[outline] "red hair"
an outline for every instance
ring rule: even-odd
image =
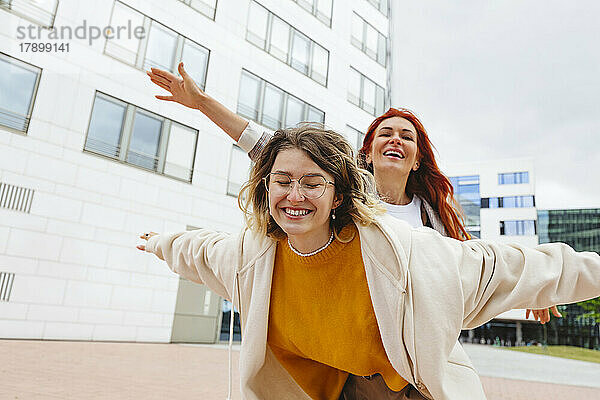
[[[376,130],[383,120],[394,117],[401,117],[411,122],[417,130],[417,138],[418,158],[420,165],[416,171],[411,170],[405,190],[408,195],[417,195],[427,201],[438,214],[446,230],[448,236],[460,240],[471,238],[464,226],[464,218],[459,206],[454,197],[454,192],[451,182],[440,170],[436,162],[432,144],[421,121],[409,110],[391,108],[386,112],[375,119],[370,125],[363,141],[363,145],[358,154],[359,165],[373,173],[373,166],[366,162],[366,155],[370,151]]]

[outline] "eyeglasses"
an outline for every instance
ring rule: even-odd
[[[290,176],[284,173],[273,172],[263,178],[267,192],[271,193],[274,196],[285,196],[290,193],[292,186],[292,182],[297,182],[299,193],[304,197],[310,199],[315,199],[319,198],[324,194],[327,187],[329,185],[335,186],[334,182],[327,181],[322,175],[316,174],[308,174],[304,175],[298,179],[291,179]]]

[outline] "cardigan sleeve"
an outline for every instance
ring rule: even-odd
[[[420,306],[432,306],[424,312],[432,313],[441,311],[464,329],[476,328],[510,309],[528,308],[539,309],[561,304],[577,302],[600,296],[600,255],[592,252],[577,252],[567,245],[560,243],[546,244],[530,247],[514,244],[504,244],[481,240],[460,241],[442,236],[431,229],[419,228],[412,231],[410,236],[409,269],[413,288],[419,292]]]
[[[500,244],[477,240],[460,242],[461,250],[459,272],[461,277],[464,305],[463,328],[472,328],[482,325],[503,312],[517,308],[544,308],[559,304],[563,304],[581,301],[600,296],[600,255],[592,252],[577,252],[567,245],[560,243],[544,244],[532,248],[524,246]]]
[[[244,234],[234,235],[202,229],[170,234],[153,235],[147,242],[146,251],[154,254],[161,259],[165,261],[172,271],[193,282],[205,284],[212,290],[230,301],[232,297],[235,275],[241,258],[241,241]]]
[[[242,133],[238,141],[238,145],[245,151],[254,163],[262,150],[273,135],[273,132],[262,128],[257,124],[250,120],[247,126]]]

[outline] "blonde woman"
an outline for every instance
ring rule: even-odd
[[[358,164],[374,175],[380,201],[390,215],[407,222],[414,227],[428,226],[444,235],[460,240],[466,240],[469,236],[463,224],[462,215],[453,198],[453,189],[449,180],[441,171],[436,162],[432,144],[422,123],[416,115],[407,109],[398,109],[390,108],[387,112],[376,118],[369,127],[358,155]],[[168,71],[153,68],[147,73],[153,83],[169,92],[170,96],[156,95],[157,99],[176,102],[190,108],[199,110],[216,124],[255,160],[273,134],[271,131],[264,131],[260,126],[237,115],[200,89],[186,72],[182,62],[178,67],[179,77]],[[533,317],[543,324],[550,320],[549,309],[533,310]],[[550,309],[556,317],[561,317],[556,305]],[[402,157],[396,157],[387,153],[397,151]],[[531,310],[527,310],[526,319],[529,314]]]
[[[164,259],[172,270],[194,282],[203,283],[235,304],[240,312],[243,332],[240,359],[241,390],[244,399],[486,399],[479,378],[457,343],[461,329],[477,327],[506,310],[519,307],[543,308],[553,304],[579,301],[600,295],[600,256],[594,253],[577,253],[563,244],[540,245],[535,249],[476,241],[460,241],[442,236],[431,229],[416,229],[381,212],[378,200],[368,194],[368,179],[356,165],[350,146],[340,134],[311,125],[278,131],[262,150],[240,195],[248,226],[237,236],[205,229],[165,235],[150,233],[141,236],[148,243],[137,247]]]

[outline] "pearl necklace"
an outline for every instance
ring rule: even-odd
[[[333,230],[328,241],[324,246],[312,252],[306,253],[302,253],[297,250],[292,246],[290,242],[289,237],[287,239],[288,245],[293,252],[298,255],[302,257],[308,257],[316,254],[326,249],[332,242],[334,238],[334,235]]]

